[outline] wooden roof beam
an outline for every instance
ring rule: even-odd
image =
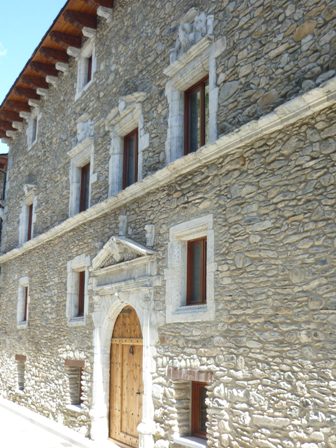
[[[7,103],[8,106],[12,109],[19,112],[30,112],[31,110],[30,106],[25,102],[10,100],[8,100]]]
[[[15,129],[12,125],[12,123],[7,121],[1,120],[0,121],[0,128],[6,131],[9,130],[15,130]]]
[[[113,0],[83,0],[87,3],[89,3],[97,5],[98,7],[100,6],[108,8],[112,8],[113,6]]]
[[[55,67],[54,65],[33,61],[30,65],[33,70],[44,75],[54,76],[57,77],[58,75],[58,71]]]
[[[22,79],[22,81],[31,86],[37,88],[47,89],[49,86],[44,77],[33,75],[23,75],[21,79]]]
[[[71,46],[77,48],[81,48],[82,42],[82,37],[79,35],[74,35],[56,31],[52,31],[50,34],[50,38],[54,41],[65,47]]]
[[[0,110],[0,119],[2,118],[6,120],[21,122],[23,121],[23,120],[18,113],[10,110],[6,110],[6,109],[4,110]]]
[[[97,28],[97,18],[96,14],[94,15],[93,15],[72,10],[68,10],[64,12],[63,16],[65,20],[66,21],[76,27],[80,29],[84,27],[95,29]]]
[[[59,50],[47,47],[41,47],[39,51],[44,56],[49,60],[55,62],[59,62],[68,63],[69,59],[69,57],[65,51],[63,50]]]
[[[19,87],[15,87],[14,91],[19,95],[31,99],[39,100],[40,98],[40,97],[36,92],[34,89],[23,87],[17,86]]]

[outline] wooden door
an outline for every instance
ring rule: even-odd
[[[142,376],[142,333],[138,317],[134,309],[130,307],[125,307],[118,317],[113,331],[110,356],[110,438],[132,447],[138,447],[138,438],[137,427],[141,420],[143,387]]]

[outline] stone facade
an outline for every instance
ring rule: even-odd
[[[188,430],[190,402],[188,384],[194,379],[207,382],[207,443],[209,447],[252,448],[336,448],[335,254],[336,248],[336,110],[335,106],[336,34],[336,3],[322,0],[237,2],[233,1],[151,1],[116,0],[111,20],[100,19],[95,40],[96,71],[91,85],[76,98],[77,61],[72,59],[68,69],[40,102],[37,140],[28,151],[25,128],[11,143],[1,262],[0,349],[0,394],[78,430],[100,442],[107,438],[109,350],[114,322],[125,303],[133,306],[140,318],[144,340],[144,378],[143,417],[139,430],[142,447],[201,446],[200,441],[189,442],[183,437]],[[166,155],[169,111],[166,69],[183,61],[209,37],[210,53],[220,49],[212,58],[217,138],[204,148],[168,164]],[[166,318],[169,305],[170,230],[179,224],[205,217],[211,219],[213,232],[214,312],[204,318],[191,310],[189,317],[175,322]],[[110,188],[115,117],[127,110],[127,104],[142,104],[136,119],[142,126],[142,180],[119,193]],[[91,138],[91,207],[86,211],[69,218],[72,150]],[[67,313],[68,262],[81,255],[91,262],[88,268],[88,309],[84,325],[70,325]],[[19,247],[19,222],[27,184],[33,187],[36,201],[33,239]],[[82,407],[70,406],[69,381],[65,360],[82,360]],[[29,320],[26,328],[16,326],[19,280],[29,278]],[[16,354],[25,358],[24,390],[18,390]]]

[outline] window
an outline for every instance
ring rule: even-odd
[[[82,93],[92,82],[94,78],[94,74],[96,67],[94,43],[93,39],[89,39],[84,45],[78,56],[78,67],[77,86],[76,99],[79,98]]]
[[[129,186],[137,181],[138,177],[138,129],[136,129],[124,137],[124,143],[123,166],[123,189]]]
[[[186,305],[192,305],[202,304],[206,303],[206,269],[207,247],[207,240],[205,237],[200,239],[192,240],[187,242],[187,282]]]
[[[27,209],[26,213],[27,217],[27,224],[26,222],[27,228],[26,241],[28,241],[32,239],[33,235],[33,204],[26,205]]]
[[[15,357],[17,369],[17,390],[23,392],[25,388],[25,370],[26,356],[22,355],[16,355]]]
[[[80,195],[79,212],[84,211],[89,207],[89,203],[90,181],[90,163],[87,164],[80,168]]]
[[[24,192],[25,196],[22,205],[19,221],[19,244],[21,245],[28,241],[32,239],[34,234],[34,226],[36,219],[37,198],[36,195],[36,188],[34,185],[26,184],[24,186]]]
[[[73,406],[79,406],[83,403],[82,394],[82,380],[84,364],[84,361],[78,360],[65,360],[65,368],[68,380],[69,404]]]
[[[29,313],[29,304],[30,300],[29,291],[29,281],[27,277],[24,277],[19,280],[18,298],[17,307],[17,323],[18,327],[26,327],[28,323]]]
[[[207,419],[206,404],[206,383],[196,382],[192,382],[192,386],[191,409],[191,435],[204,438],[206,437],[206,423]]]
[[[167,371],[167,376],[171,382],[174,393],[172,397],[171,406],[175,408],[175,414],[176,418],[175,431],[173,435],[173,440],[176,444],[184,446],[194,447],[198,446],[200,448],[206,444],[205,440],[207,435],[207,387],[213,380],[213,373],[209,371],[184,368],[177,368],[172,366],[168,366]]]
[[[213,218],[211,214],[175,225],[170,230],[168,249],[168,268],[165,272],[166,286],[166,317],[167,323],[175,322],[200,321],[213,319],[215,312],[214,289],[214,276],[216,268],[214,260],[214,241]]]
[[[84,325],[86,322],[86,318],[88,310],[88,269],[91,263],[90,258],[84,255],[81,255],[68,262],[67,267],[68,274],[67,287],[67,302],[66,313],[68,321],[70,325]]]
[[[149,134],[146,132],[144,119],[142,111],[142,104],[147,96],[142,92],[136,92],[126,97],[122,97],[119,102],[119,106],[113,109],[108,116],[105,121],[107,129],[111,131],[111,139],[109,169],[109,196],[116,195],[125,188],[143,178],[143,160],[144,152],[149,146]]]
[[[78,287],[77,302],[75,305],[75,317],[83,317],[84,315],[84,311],[85,291],[85,271],[81,271],[79,272],[78,273]]]
[[[89,83],[92,79],[92,68],[93,58],[92,53],[89,57],[85,58],[84,65],[85,63],[84,77],[84,81],[85,85]]]
[[[31,125],[31,143],[34,143],[36,141],[37,135],[37,117],[33,117]]]
[[[70,171],[70,186],[69,209],[69,216],[73,216],[78,213],[87,210],[91,204],[91,191],[92,185],[97,179],[97,175],[93,172],[94,164],[94,153],[93,138],[89,137],[79,142],[68,154],[71,160],[69,169]]]
[[[37,139],[38,129],[38,123],[39,117],[37,112],[33,111],[31,116],[28,122],[27,133],[27,141],[28,149],[29,149],[33,146]]]
[[[205,14],[202,13],[195,18],[191,10],[185,18],[180,20],[180,28],[177,32],[177,40],[175,46],[170,53],[171,59],[170,63],[164,70],[164,74],[169,78],[166,84],[165,91],[168,103],[168,125],[166,145],[166,163],[170,163],[186,154],[192,153],[207,143],[213,143],[218,139],[217,124],[218,96],[219,92],[217,84],[217,57],[226,50],[226,41],[225,36],[214,41],[213,29],[214,17],[209,15],[206,19],[207,24],[200,35],[199,28],[200,21],[204,23]],[[194,28],[195,32],[188,32],[188,44],[179,40],[184,36],[187,22],[190,30]]]
[[[209,132],[209,86],[208,77],[207,77],[189,89],[185,93],[184,124],[184,150],[185,154],[196,151],[199,148],[205,145],[208,140]]]

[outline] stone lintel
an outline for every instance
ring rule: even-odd
[[[190,369],[178,368],[169,366],[167,369],[167,374],[168,378],[174,381],[193,381],[210,383],[213,378],[213,373],[209,371],[203,371]]]

